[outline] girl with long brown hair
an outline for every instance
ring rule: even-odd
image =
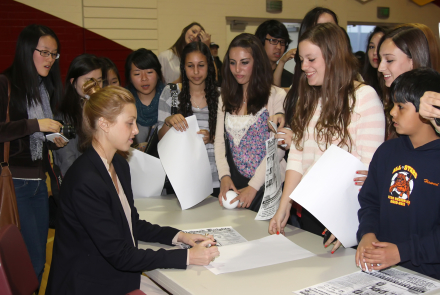
[[[287,167],[285,184],[279,209],[270,222],[269,229],[270,234],[283,233],[285,225],[289,217],[292,201],[289,197],[299,183],[330,145],[334,144],[349,152],[368,166],[377,147],[383,142],[385,121],[382,104],[374,89],[357,81],[357,61],[348,49],[347,39],[343,31],[336,24],[327,23],[317,25],[306,32],[299,38],[299,53],[303,74],[300,80],[298,92],[299,93],[292,124],[293,139],[289,154]],[[301,214],[301,224],[302,228],[316,234],[320,235],[325,228],[319,221],[303,208]],[[340,245],[338,243],[333,251]]]
[[[378,51],[380,58],[380,62],[378,70],[381,74],[381,80],[380,80],[383,96],[382,98],[387,121],[386,128],[386,139],[395,138],[397,134],[393,125],[390,111],[393,107],[393,103],[389,95],[389,88],[394,80],[400,75],[413,69],[421,67],[428,67],[432,68],[431,53],[427,38],[423,31],[417,27],[408,25],[395,28],[383,36],[378,46]],[[439,54],[437,50],[437,54],[432,54],[437,59],[439,59]]]
[[[164,78],[166,83],[181,83],[180,68],[180,61],[183,49],[186,45],[192,42],[196,42],[200,41],[204,43],[209,47],[211,40],[211,35],[205,32],[205,30],[201,24],[196,22],[194,22],[184,27],[179,37],[173,45],[167,50],[160,53],[158,57],[159,61],[162,66],[162,70]]]
[[[229,203],[239,200],[239,208],[248,208],[254,211],[258,211],[263,197],[266,165],[266,148],[265,141],[271,137],[267,124],[268,117],[279,112],[283,112],[283,101],[286,93],[282,89],[272,85],[272,71],[268,57],[260,41],[254,35],[243,33],[233,39],[225,56],[223,67],[223,79],[220,99],[218,108],[215,143],[215,156],[219,177],[221,181],[219,199],[221,205],[228,190],[233,190],[239,195]],[[282,160],[280,167],[283,175],[285,170],[284,151],[279,149],[278,158]]]

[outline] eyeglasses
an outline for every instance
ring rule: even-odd
[[[50,55],[54,60],[59,59],[60,55],[59,53],[52,53],[46,50],[42,50],[34,49],[39,52],[41,56],[45,57],[49,57]]]
[[[271,39],[265,38],[265,40],[268,40],[271,45],[277,45],[279,42],[281,46],[286,46],[287,42],[285,40],[277,39]]]

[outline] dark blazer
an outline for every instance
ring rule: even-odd
[[[122,295],[139,288],[141,271],[159,268],[186,268],[187,250],[181,249],[168,251],[163,249],[156,251],[150,249],[144,250],[137,248],[137,241],[155,242],[170,245],[178,230],[170,227],[161,227],[139,219],[137,211],[134,206],[129,167],[127,161],[116,153],[112,162],[131,208],[131,215],[134,239],[136,243],[134,247],[128,223],[119,198],[110,176],[102,160],[94,149],[90,148],[74,162],[66,174],[61,187],[61,201],[58,216],[52,261],[46,294],[82,294],[107,294]]]

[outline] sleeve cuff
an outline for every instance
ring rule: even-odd
[[[172,244],[176,246],[179,246],[184,243],[181,242],[178,242],[178,236],[181,231],[179,231],[174,237],[172,241]],[[187,254],[186,265],[189,265],[189,249],[187,249]]]
[[[27,122],[27,127],[29,132],[27,133],[32,134],[36,132],[39,132],[40,130],[38,122],[38,119],[28,119]]]

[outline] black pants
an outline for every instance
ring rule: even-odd
[[[322,236],[322,232],[323,232],[325,228],[326,227],[308,211],[304,208],[302,208],[301,217],[300,219],[301,229],[308,231],[317,235]]]

